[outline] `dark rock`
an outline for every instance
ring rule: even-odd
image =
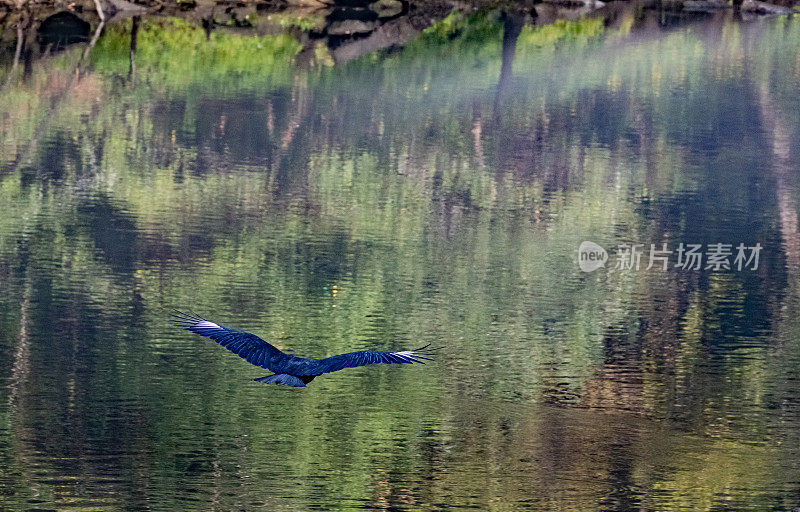
[[[713,12],[721,9],[725,9],[729,7],[726,3],[712,0],[686,0],[683,4],[682,10],[692,12]]]
[[[342,63],[359,57],[365,54],[397,47],[402,47],[419,34],[427,25],[418,26],[413,20],[406,17],[400,17],[382,25],[365,37],[355,38],[342,43],[331,49],[331,55],[335,63]]]
[[[90,32],[90,24],[72,13],[66,11],[62,11],[51,16],[45,19],[40,26],[38,37],[39,41],[42,46],[51,46],[51,49],[55,51],[60,50],[71,44],[88,41]]]
[[[787,15],[792,13],[792,10],[788,8],[756,0],[745,0],[742,4],[741,8],[743,11],[757,14],[778,15]]]
[[[333,22],[330,24],[327,30],[329,35],[340,35],[365,34],[374,30],[379,24],[377,21],[369,21],[350,19]]]
[[[403,3],[397,0],[379,0],[369,5],[369,8],[378,15],[379,18],[389,18],[394,17],[402,13],[404,7]]]
[[[598,8],[605,6],[605,2],[598,0],[544,0],[544,3],[561,6],[564,7],[579,8],[583,7]]]

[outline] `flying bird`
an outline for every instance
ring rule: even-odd
[[[316,377],[322,374],[334,372],[345,368],[356,367],[380,363],[399,364],[423,363],[432,359],[434,349],[427,348],[431,345],[412,350],[391,352],[366,350],[342,354],[322,359],[305,358],[287,354],[253,334],[219,325],[192,314],[175,311],[173,322],[181,328],[211,339],[253,365],[270,370],[274,374],[254,379],[256,382],[271,383],[295,387],[304,387]]]

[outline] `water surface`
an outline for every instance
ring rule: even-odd
[[[0,508],[18,510],[752,510],[787,510],[800,505],[800,252],[798,154],[800,143],[800,25],[788,18],[739,19],[727,13],[694,17],[633,6],[608,10],[580,20],[546,24],[496,11],[450,14],[393,48],[342,56],[342,41],[305,38],[296,27],[272,34],[216,30],[173,19],[129,19],[105,26],[97,42],[34,50],[14,61],[15,33],[5,34],[0,73],[0,425]],[[306,390],[268,386],[250,380],[265,374],[207,340],[176,329],[167,322],[170,308],[191,309],[217,322],[254,332],[283,349],[312,358],[368,348],[445,347],[434,365],[351,369],[315,379]],[[658,269],[616,269],[618,244],[762,245],[758,269]],[[589,274],[578,269],[578,245],[588,239],[610,250],[607,266]]]

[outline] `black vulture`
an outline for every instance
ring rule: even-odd
[[[210,338],[230,351],[256,366],[268,369],[275,374],[253,379],[258,382],[279,384],[296,387],[304,387],[317,376],[346,368],[381,363],[393,364],[418,363],[425,364],[423,360],[430,360],[433,355],[430,345],[413,350],[391,352],[366,350],[342,354],[322,359],[304,358],[285,353],[257,336],[253,334],[219,325],[192,314],[177,311],[173,316],[176,325],[189,331]]]

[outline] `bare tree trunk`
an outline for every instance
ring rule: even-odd
[[[17,26],[17,41],[15,53],[11,69],[10,69],[3,87],[8,86],[11,82],[16,71],[18,67],[23,46],[24,42],[24,35],[23,24],[20,19]]]
[[[95,6],[99,17],[101,21],[101,25],[105,20],[106,18],[100,0],[94,0]]]
[[[104,27],[104,21],[101,21],[98,26],[93,36],[83,54],[79,63],[79,70],[82,66],[83,61],[87,58],[89,54],[96,44],[101,34]],[[99,0],[94,1],[99,2]]]

